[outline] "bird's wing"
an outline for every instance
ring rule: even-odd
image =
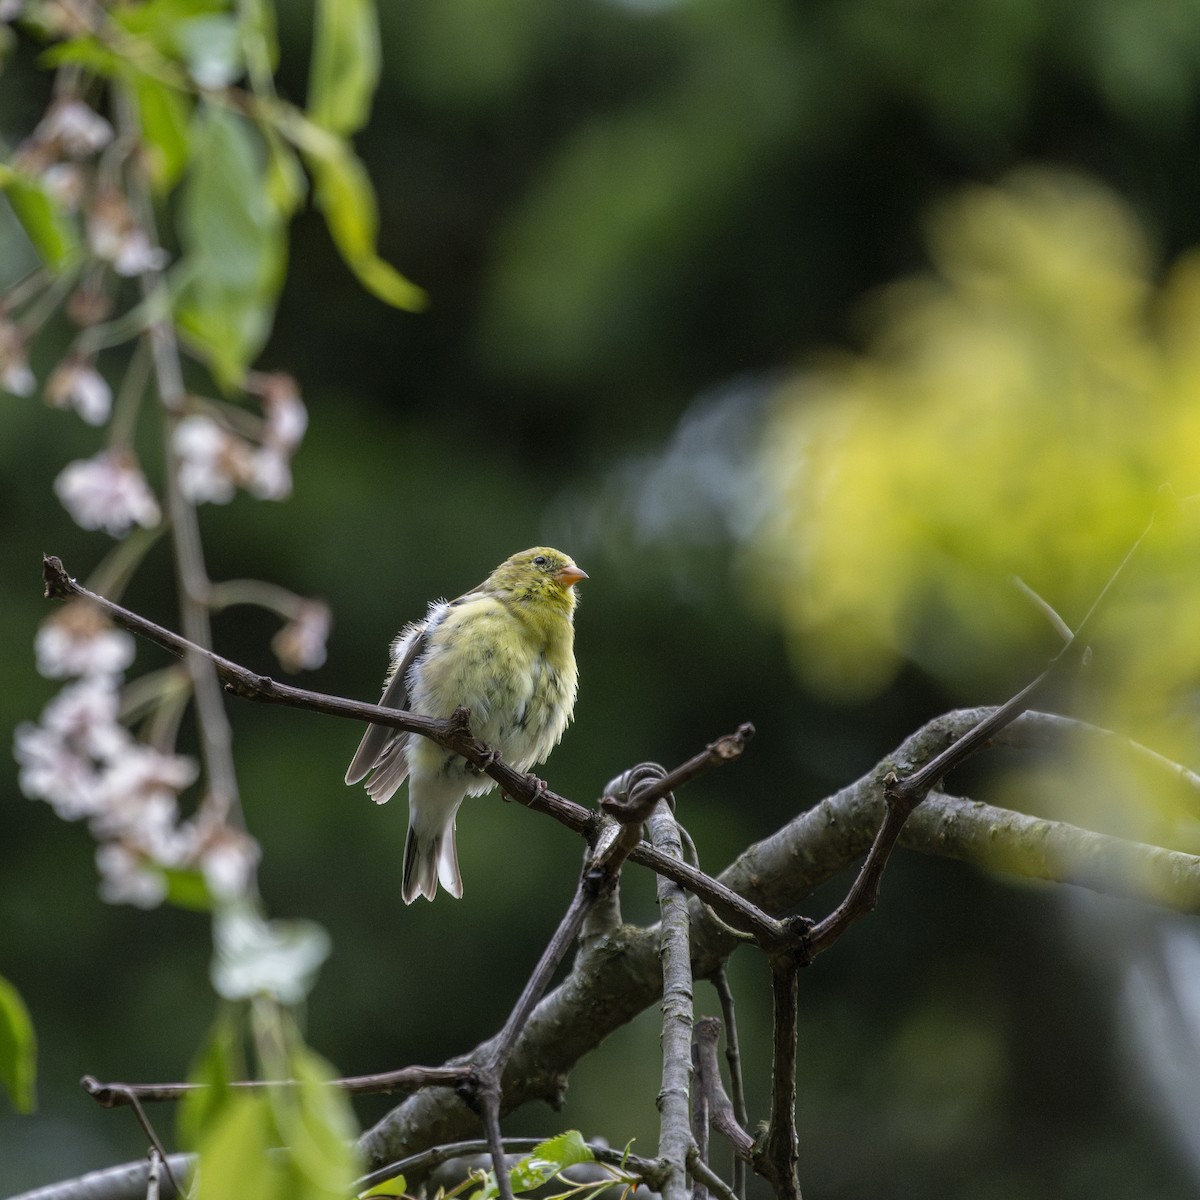
[[[387,799],[403,781],[407,766],[404,750],[408,735],[391,727],[372,724],[368,726],[346,774],[346,784],[359,783],[374,767],[386,768],[386,773],[394,778],[394,785],[382,799]],[[380,702],[380,706],[405,710],[409,705],[408,678],[412,665],[424,650],[432,621],[427,621],[411,626],[401,646],[403,653],[385,687]],[[378,774],[367,788],[374,797],[379,779]]]

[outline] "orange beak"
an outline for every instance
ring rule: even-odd
[[[561,568],[553,577],[559,582],[565,586],[571,586],[580,581],[588,578],[587,573],[576,566],[572,565]]]

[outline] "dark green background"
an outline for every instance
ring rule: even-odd
[[[463,591],[511,551],[543,540],[563,546],[590,572],[577,625],[582,687],[574,726],[544,773],[559,792],[589,803],[613,774],[645,758],[671,765],[746,719],[760,731],[745,762],[688,790],[681,811],[710,870],[870,765],[925,718],[955,703],[996,701],[1040,664],[1016,662],[990,695],[947,696],[912,674],[870,705],[832,708],[793,683],[779,633],[757,614],[744,558],[713,505],[678,478],[661,485],[675,516],[655,526],[640,487],[695,406],[728,401],[750,460],[761,407],[774,382],[823,346],[854,341],[856,304],[871,287],[921,265],[923,216],[930,201],[1033,160],[1092,171],[1133,203],[1164,255],[1200,241],[1197,140],[1200,11],[1191,0],[832,0],[828,3],[383,0],[384,72],[372,122],[357,141],[382,197],[381,250],[433,296],[426,315],[399,314],[366,297],[337,258],[316,215],[298,219],[276,332],[261,363],[297,374],[312,414],[291,502],[204,508],[201,518],[212,577],[259,576],[325,599],[336,613],[328,666],[303,681],[333,693],[375,699],[391,635],[435,596]],[[812,1197],[1184,1197],[1195,1188],[1140,1079],[1116,1014],[1125,945],[1148,936],[1144,915],[1123,906],[991,880],[958,865],[900,855],[878,912],[801,979],[800,1114],[801,1180]],[[308,1039],[347,1074],[442,1060],[495,1031],[568,900],[581,848],[568,832],[494,798],[470,804],[459,825],[465,899],[405,908],[398,897],[404,802],[380,810],[340,781],[360,731],[333,720],[230,702],[247,821],[265,849],[260,884],[272,914],[317,919],[336,946],[307,1007]],[[179,1079],[212,1014],[207,921],[189,913],[105,907],[96,899],[91,837],[18,794],[13,765],[0,766],[0,967],[29,1002],[41,1040],[38,1116],[0,1115],[0,1187],[16,1189],[141,1155],[144,1141],[129,1114],[101,1112],[74,1085],[84,1071],[109,1079]],[[98,448],[96,432],[27,398],[0,401],[1,734],[37,714],[56,688],[31,668],[44,550],[84,577],[108,543],[73,527],[50,490],[59,467]],[[615,1036],[574,1074],[566,1113],[532,1108],[508,1120],[511,1133],[581,1130],[654,1153],[657,1034],[654,1013]],[[766,1117],[769,998],[766,968],[745,950],[734,957],[754,1121]],[[46,89],[24,44],[0,80],[0,133],[13,145],[35,121]],[[269,618],[241,608],[216,619],[219,650],[269,672]],[[136,609],[174,625],[170,561],[157,546],[126,597]],[[302,100],[310,33],[307,5],[284,4],[282,91]],[[652,881],[630,871],[627,916],[652,919]],[[835,904],[845,879],[811,900],[813,915]],[[34,357],[42,377],[57,348],[48,342]],[[135,671],[161,662],[143,647]]]

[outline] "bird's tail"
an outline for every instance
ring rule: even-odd
[[[410,820],[404,851],[402,893],[405,904],[411,904],[419,894],[432,901],[436,895],[438,883],[455,898],[461,898],[463,889],[456,848],[455,818],[462,796],[457,794],[449,805],[443,797],[422,797],[419,801],[413,794],[415,781],[410,781]]]

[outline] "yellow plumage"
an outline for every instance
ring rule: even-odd
[[[450,602],[435,602],[424,620],[408,625],[392,644],[392,665],[380,704],[445,719],[459,706],[470,708],[472,731],[518,770],[524,771],[547,758],[571,719],[577,688],[573,620],[577,599],[573,584],[587,577],[566,554],[548,547],[535,547],[508,558],[479,587]],[[439,881],[454,897],[463,894],[455,843],[455,817],[463,798],[492,790],[494,782],[428,739],[375,725],[369,727],[345,776],[349,785],[367,778],[367,793],[382,804],[409,778],[409,827],[404,853],[403,899],[410,904],[419,893],[432,901]]]

